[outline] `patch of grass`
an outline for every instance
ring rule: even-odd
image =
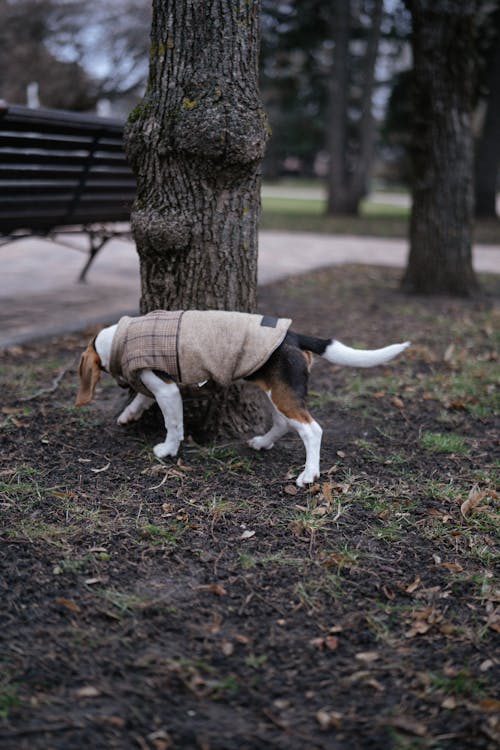
[[[478,361],[465,349],[457,354],[457,359],[448,371],[439,371],[429,376],[425,387],[450,410],[451,414],[467,412],[478,418],[484,418],[500,410],[500,396],[498,372],[498,362],[494,360],[484,361]]]
[[[473,677],[465,670],[459,670],[456,674],[448,675],[441,673],[434,673],[430,674],[430,684],[432,690],[438,690],[448,695],[474,697],[480,697],[484,692],[484,681]]]
[[[326,205],[324,200],[319,198],[267,196],[262,197],[263,210],[260,225],[262,229],[285,229],[289,231],[305,231],[336,234],[356,234],[366,236],[377,236],[406,238],[408,230],[408,208],[380,203],[363,202],[360,216],[328,216],[325,212]]]
[[[469,450],[466,440],[461,436],[454,433],[436,433],[425,431],[420,438],[420,443],[424,449],[431,452],[460,454],[467,454]]]
[[[342,594],[344,580],[341,573],[324,569],[321,574],[317,574],[309,578],[304,579],[296,583],[293,590],[294,595],[302,605],[310,612],[317,612],[323,610],[325,606],[325,600],[337,600]]]
[[[196,451],[206,460],[212,461],[221,466],[225,471],[237,474],[253,474],[253,469],[251,460],[239,454],[237,449],[231,446],[213,445],[209,447],[197,447]]]
[[[361,558],[363,554],[357,549],[353,549],[345,545],[343,545],[333,550],[325,550],[323,562],[330,570],[334,568],[339,572],[344,568],[354,568]]]
[[[10,710],[20,705],[20,700],[17,694],[17,686],[11,682],[8,675],[0,673],[0,719],[7,720]]]
[[[156,605],[149,597],[140,595],[133,593],[122,592],[115,589],[105,589],[98,592],[99,596],[106,602],[110,604],[117,610],[119,616],[128,615],[150,608]],[[167,607],[168,610],[174,610],[170,607]]]
[[[65,575],[63,574],[75,575],[87,573],[91,570],[93,570],[96,562],[104,562],[109,561],[111,557],[109,553],[100,550],[100,551],[86,554],[79,558],[71,558],[67,557],[63,558],[57,563],[53,569],[53,573],[56,575]]]
[[[303,510],[295,509],[289,521],[289,527],[292,532],[297,535],[304,533],[312,534],[323,528],[327,522],[327,517],[318,513],[316,508],[308,508]]]
[[[170,661],[166,667],[169,672],[175,673],[189,690],[197,695],[202,695],[210,698],[216,700],[236,695],[239,691],[239,687],[236,675],[230,674],[223,676],[217,676],[214,667],[202,660],[198,659],[179,659]]]
[[[396,512],[393,516],[386,520],[385,519],[381,525],[372,527],[372,533],[374,537],[380,540],[391,541],[395,541],[401,538],[403,534],[406,534],[407,530],[412,525],[412,521],[407,513],[400,513]]]
[[[224,499],[224,497],[215,494],[207,503],[207,512],[215,522],[222,518],[223,519],[234,513],[237,507],[235,503],[229,500]]]
[[[39,485],[38,480],[42,475],[38,469],[23,464],[17,467],[7,474],[5,479],[0,480],[0,494],[4,499],[18,503],[31,499],[35,502],[41,499],[43,491]]]
[[[169,547],[175,547],[179,540],[186,530],[186,524],[181,521],[175,519],[169,521],[166,526],[161,526],[151,523],[142,524],[139,528],[139,534],[141,538],[146,540],[155,545],[163,545]]]
[[[312,409],[318,409],[322,408],[327,405],[333,403],[338,403],[338,397],[334,393],[325,390],[321,391],[310,390],[307,398],[308,406]]]
[[[273,566],[288,566],[299,569],[304,566],[304,559],[297,557],[291,557],[279,551],[265,555],[251,555],[247,553],[240,553],[239,558],[240,563],[243,568],[248,569],[256,568],[260,566],[264,567]]]
[[[39,519],[33,519],[27,518],[19,521],[15,528],[7,528],[4,532],[7,537],[13,539],[25,539],[30,542],[41,541],[57,546],[65,544],[67,537],[77,532],[79,528],[70,524],[59,524],[43,522]]]

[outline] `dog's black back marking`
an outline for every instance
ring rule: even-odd
[[[288,331],[284,340],[283,344],[289,345],[297,348],[303,351],[310,351],[318,355],[323,355],[327,347],[332,343],[332,339],[324,339],[305,335],[291,331]]]

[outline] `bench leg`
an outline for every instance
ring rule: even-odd
[[[86,276],[89,269],[93,261],[100,250],[112,237],[106,236],[98,236],[90,235],[90,243],[89,256],[82,270],[79,275],[78,280],[79,283],[84,283],[86,280]]]

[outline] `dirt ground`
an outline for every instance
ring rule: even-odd
[[[395,271],[368,267],[327,269],[261,289],[260,311],[293,318],[295,331],[337,337],[350,345],[374,347],[410,338],[414,345],[389,366],[363,371],[342,369],[317,360],[311,374],[309,407],[324,429],[321,478],[311,489],[297,490],[294,482],[304,459],[299,439],[288,435],[273,450],[255,454],[241,438],[201,446],[187,440],[178,460],[157,461],[150,450],[163,434],[156,412],[124,429],[115,424],[127,395],[104,376],[95,402],[85,409],[75,409],[76,365],[87,334],[9,349],[1,355],[0,558],[0,747],[4,750],[68,750],[197,748],[201,750],[324,749],[332,750],[440,748],[494,750],[500,741],[500,683],[498,555],[499,382],[500,276],[481,279],[486,296],[470,301],[402,296]]]

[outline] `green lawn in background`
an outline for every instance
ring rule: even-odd
[[[266,229],[341,234],[354,234],[367,236],[406,237],[408,232],[408,208],[386,204],[377,204],[367,201],[363,202],[361,215],[352,217],[348,216],[334,217],[326,216],[326,201],[318,198],[300,197],[273,197],[262,195],[262,205],[261,228]]]
[[[273,186],[274,195],[266,194],[266,185],[263,189],[262,204],[261,229],[311,232],[401,238],[407,238],[409,230],[408,224],[410,212],[409,207],[391,201],[390,196],[386,202],[375,201],[369,198],[362,201],[360,216],[326,216],[326,198],[306,195],[309,190],[322,187],[309,182],[293,184],[288,181]],[[474,236],[476,242],[491,244],[500,244],[500,220],[482,220],[475,223]],[[279,195],[279,189],[283,189],[283,195]],[[297,196],[292,196],[295,191]]]

